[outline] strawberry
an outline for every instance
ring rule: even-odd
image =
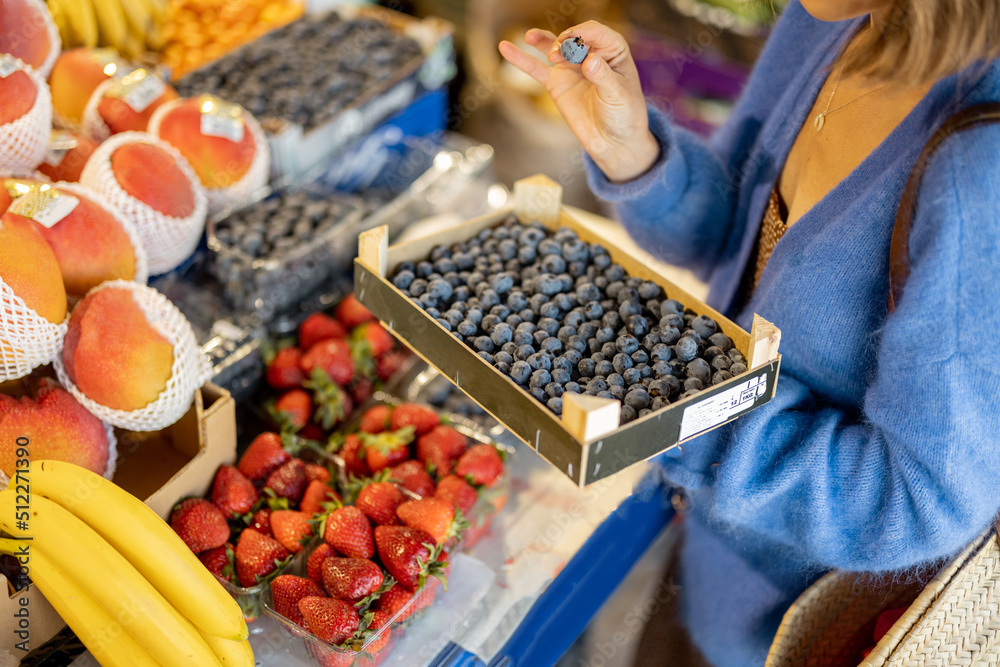
[[[213,484],[211,494],[212,501],[223,513],[228,518],[237,517],[250,511],[257,499],[258,494],[252,483],[235,467],[228,465],[221,465],[217,472]]]
[[[377,526],[374,531],[375,541],[379,557],[387,571],[401,584],[408,587],[416,587],[423,584],[428,574],[433,574],[438,570],[436,542],[433,537],[421,530],[405,526]]]
[[[349,434],[345,436],[343,445],[339,451],[340,455],[344,461],[345,469],[345,473],[360,478],[369,477],[371,473],[364,458],[363,445],[357,434]]]
[[[478,499],[477,491],[464,479],[455,475],[448,475],[439,482],[433,497],[444,500],[450,503],[467,516]]]
[[[406,489],[424,497],[433,496],[435,489],[433,480],[421,461],[415,460],[408,460],[392,468],[390,478],[398,482]]]
[[[377,656],[387,645],[391,635],[388,627],[386,627],[391,620],[391,614],[384,610],[374,610],[367,630],[378,633],[377,637],[367,644],[365,651],[372,656]]]
[[[343,299],[338,305],[335,312],[337,319],[350,329],[353,329],[362,323],[376,320],[375,316],[357,300],[352,293]]]
[[[319,369],[312,372],[311,378],[305,385],[313,391],[313,401],[318,406],[315,415],[315,420],[321,425],[324,430],[329,430],[349,417],[354,406],[351,396],[339,385],[333,382],[327,374]]]
[[[257,436],[251,443],[238,462],[237,467],[250,481],[255,482],[266,479],[273,471],[292,458],[290,454],[284,450],[281,438],[277,433],[265,432]]]
[[[350,604],[338,599],[315,596],[310,596],[299,601],[298,606],[305,622],[312,633],[321,640],[337,645],[344,643],[359,629],[360,620],[356,611]]]
[[[381,404],[369,408],[362,416],[360,421],[359,430],[366,433],[377,434],[386,430],[392,410],[392,406],[385,404]]]
[[[440,423],[439,415],[430,408],[414,403],[402,403],[393,410],[390,420],[390,429],[394,431],[407,426],[413,426],[417,437],[428,432]]]
[[[299,510],[309,516],[324,512],[323,504],[331,502],[340,502],[340,498],[333,489],[323,482],[319,480],[312,480],[308,485],[302,496],[299,506]]]
[[[306,484],[305,465],[301,459],[293,458],[286,462],[268,476],[265,487],[272,490],[277,497],[286,498],[293,502],[298,502],[304,492]]]
[[[405,501],[398,506],[396,511],[399,518],[407,526],[421,530],[433,537],[438,544],[443,544],[448,539],[458,534],[458,526],[455,522],[456,512],[454,507],[450,502],[437,498],[421,498],[423,499]]]
[[[198,555],[199,560],[205,565],[208,570],[218,577],[232,582],[233,561],[234,555],[233,546],[228,542],[219,547],[205,551]]]
[[[194,553],[198,553],[224,545],[229,540],[229,528],[225,516],[220,509],[207,500],[198,498],[189,498],[180,502],[174,509],[170,518],[170,524],[173,529]]]
[[[415,590],[397,583],[387,591],[381,594],[379,598],[374,605],[375,608],[388,614],[390,618],[405,607],[415,595]],[[414,607],[412,606],[393,620],[398,623],[403,621],[413,613]]]
[[[330,596],[355,604],[372,595],[383,585],[383,574],[379,566],[370,560],[351,558],[326,558],[322,565],[323,586]]]
[[[322,586],[323,582],[322,569],[322,564],[328,558],[339,556],[337,552],[332,546],[325,542],[317,547],[309,556],[307,560],[307,577],[311,580]]]
[[[299,347],[288,347],[277,351],[273,359],[268,366],[266,372],[266,380],[271,387],[279,390],[292,389],[300,386],[306,378],[300,366],[302,351]]]
[[[293,554],[297,553],[303,549],[303,541],[309,538],[312,534],[312,527],[309,522],[311,515],[304,512],[291,510],[275,510],[271,516],[271,526],[275,540],[279,542],[283,547]]]
[[[371,525],[366,517],[358,508],[351,506],[346,506],[335,510],[327,516],[324,534],[324,540],[345,556],[356,558],[371,558],[374,553],[374,545]]]
[[[380,380],[386,381],[392,377],[399,369],[408,356],[406,351],[399,350],[387,352],[376,360],[376,374]]]
[[[297,432],[310,422],[313,412],[313,402],[312,397],[305,389],[295,388],[281,395],[274,403],[273,411],[283,431],[287,429]]]
[[[395,340],[390,333],[383,328],[378,322],[373,321],[361,324],[351,332],[352,341],[363,349],[370,357],[377,358],[391,350],[395,345]]]
[[[337,338],[341,339],[346,338],[348,331],[339,321],[321,312],[316,312],[307,317],[298,328],[299,344],[303,350],[307,350],[317,343],[325,340]]]
[[[292,555],[277,541],[252,529],[246,528],[241,534],[235,550],[235,561],[239,582],[244,587],[252,587],[278,569],[279,565]]]
[[[375,482],[364,487],[357,496],[355,506],[360,510],[376,525],[391,525],[401,523],[396,514],[397,508],[405,499],[402,493],[393,484],[386,482]]]
[[[461,455],[455,467],[455,472],[458,476],[468,479],[472,484],[480,486],[489,486],[503,473],[503,462],[496,448],[487,444],[478,444]]]
[[[317,480],[325,483],[331,481],[331,473],[327,467],[319,464],[306,462],[305,466],[306,478],[309,482]]]
[[[451,472],[456,459],[460,457],[467,447],[468,441],[464,435],[445,425],[438,425],[419,438],[417,442],[417,458],[432,467],[434,473],[441,478]]]
[[[332,381],[341,386],[347,385],[354,376],[355,368],[351,355],[350,349],[346,342],[340,339],[329,339],[317,343],[302,356],[300,366],[307,375],[312,377],[315,370],[322,370]]]
[[[303,618],[298,606],[298,602],[307,597],[326,597],[326,593],[313,581],[295,575],[278,575],[271,583],[271,590],[273,598],[275,611],[298,625],[303,626]]]
[[[263,507],[254,514],[251,520],[249,527],[261,533],[273,538],[273,534],[270,523],[270,518],[273,511],[268,507]]]
[[[359,436],[364,446],[364,456],[368,469],[375,473],[385,468],[397,465],[410,458],[410,450],[409,445],[413,440],[413,428],[405,427],[396,431],[375,434],[361,433]]]
[[[369,377],[360,376],[355,378],[350,387],[351,396],[355,403],[359,405],[367,401],[372,395],[374,391],[374,383]]]

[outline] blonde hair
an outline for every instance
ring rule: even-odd
[[[896,0],[887,16],[875,22],[873,30],[865,31],[849,54],[845,54],[845,73],[863,73],[874,80],[895,81],[915,85],[930,83],[963,70],[970,65],[1000,57],[1000,0]]]

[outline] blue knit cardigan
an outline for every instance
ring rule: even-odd
[[[984,127],[950,139],[939,149],[922,183],[910,240],[911,275],[894,315],[887,316],[888,253],[897,203],[919,152],[936,128],[961,107],[1000,99],[1000,62],[987,63],[939,82],[871,155],[789,229],[777,246],[749,303],[737,294],[770,193],[840,48],[867,19],[823,24],[794,1],[780,19],[729,122],[707,143],[651,111],[650,125],[663,150],[650,172],[626,184],[612,184],[587,157],[588,178],[595,193],[613,204],[631,236],[660,258],[692,269],[710,284],[709,303],[748,330],[755,311],[781,328],[783,361],[776,394],[769,404],[656,459],[666,483],[684,489],[691,500],[681,564],[684,620],[703,653],[718,667],[761,665],[785,609],[821,572],[835,568],[883,573],[909,568],[957,552],[988,524],[1000,503],[1000,126]]]

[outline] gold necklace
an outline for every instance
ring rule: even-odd
[[[814,123],[817,132],[821,131],[825,124],[825,117],[832,113],[845,107],[860,99],[881,89],[889,85],[892,82],[887,82],[858,96],[851,100],[831,110],[830,108],[843,74],[844,66],[842,65],[838,77],[832,90],[824,111],[816,116]]]

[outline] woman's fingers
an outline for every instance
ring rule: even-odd
[[[588,48],[588,53],[600,56],[615,70],[625,67],[634,69],[626,40],[621,34],[606,26],[595,21],[588,21],[563,31],[558,37],[550,48],[549,57],[551,61],[564,40],[580,36]],[[561,56],[557,58],[562,61]]]
[[[581,65],[581,71],[584,77],[593,84],[599,96],[605,101],[621,103],[625,97],[625,87],[622,75],[613,70],[609,64],[601,57],[593,53],[589,53]]]
[[[543,85],[546,85],[551,72],[550,67],[533,57],[525,53],[515,45],[508,41],[501,41],[499,45],[499,51],[504,58],[513,65]]]
[[[548,53],[556,39],[554,34],[547,30],[534,28],[527,31],[525,35],[525,42],[542,53]]]

